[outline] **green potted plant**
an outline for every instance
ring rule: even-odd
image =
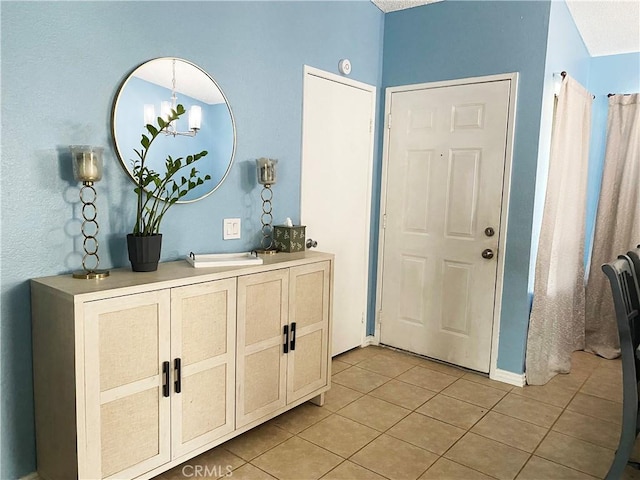
[[[161,223],[168,209],[191,190],[211,179],[210,175],[201,176],[193,164],[209,153],[204,151],[186,157],[174,158],[167,156],[165,163],[166,170],[161,174],[151,169],[146,165],[147,156],[154,141],[170,124],[186,112],[179,103],[166,119],[157,117],[157,126],[149,124],[145,127],[147,132],[141,136],[141,150],[134,150],[138,158],[133,161],[133,174],[136,184],[134,191],[137,195],[136,221],[132,233],[127,235],[127,244],[129,256],[133,271],[147,272],[157,270],[160,255],[162,236],[159,232]],[[190,166],[189,170],[183,170]]]

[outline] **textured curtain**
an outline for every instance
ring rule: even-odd
[[[584,280],[584,252],[586,197],[592,97],[580,84],[567,75],[564,79],[557,99],[552,136],[548,179],[535,272],[534,296],[528,334],[526,361],[526,378],[529,385],[543,385],[558,373],[570,372],[572,352],[583,348],[585,327],[584,320],[585,297]]]
[[[625,253],[640,243],[640,94],[632,95],[616,95],[609,97],[606,149],[604,169],[597,213],[591,265],[587,284],[585,349],[606,358],[616,358],[619,354],[619,338],[612,299],[607,279],[601,269],[601,265],[614,259],[620,254]]]

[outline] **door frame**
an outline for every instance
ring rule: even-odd
[[[363,309],[364,316],[361,328],[360,342],[361,346],[368,345],[366,331],[369,308],[369,295],[371,268],[370,256],[371,236],[372,196],[373,169],[374,163],[374,153],[376,137],[376,114],[377,100],[376,96],[377,90],[375,86],[322,70],[304,64],[303,71],[302,114],[301,123],[302,127],[301,138],[300,203],[301,222],[303,210],[302,182],[304,166],[304,144],[305,140],[304,129],[304,93],[307,86],[307,79],[312,76],[359,89],[368,92],[371,98],[371,110],[372,114],[370,126],[370,139],[368,161],[366,172],[367,179],[366,196],[365,241],[363,254],[365,258],[364,284],[365,294]]]
[[[502,209],[500,219],[500,235],[498,247],[498,252],[496,282],[490,358],[490,378],[521,386],[520,375],[497,369],[497,363],[501,317],[505,257],[507,237],[508,218],[510,199],[511,175],[513,159],[518,83],[519,74],[514,72],[502,74],[399,86],[385,88],[385,97],[384,130],[381,181],[381,196],[379,226],[379,238],[377,272],[376,307],[374,343],[380,343],[381,324],[382,292],[387,190],[387,175],[389,160],[389,150],[390,132],[389,119],[391,108],[391,98],[394,93],[454,86],[484,83],[507,80],[511,81],[509,100],[505,154]]]

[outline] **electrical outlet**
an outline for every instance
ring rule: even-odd
[[[223,224],[223,240],[236,239],[241,239],[241,218],[230,218],[228,219],[224,219]]]

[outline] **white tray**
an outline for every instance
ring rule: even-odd
[[[241,252],[239,253],[217,254],[195,254],[191,253],[185,260],[195,268],[223,267],[233,266],[256,265],[263,264],[263,259],[250,252]]]

